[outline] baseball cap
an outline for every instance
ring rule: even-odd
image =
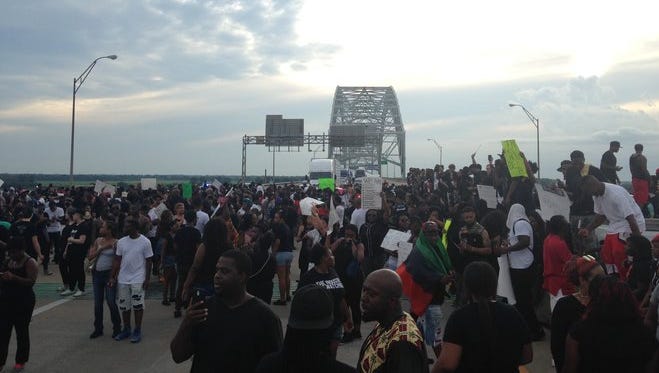
[[[291,309],[288,321],[288,326],[296,329],[311,330],[327,329],[333,324],[333,302],[329,291],[324,288],[313,284],[297,289],[291,304]]]
[[[558,170],[556,171],[560,172],[564,171],[564,169],[571,165],[571,161],[569,160],[563,160],[562,162],[561,160],[560,167],[556,169]]]

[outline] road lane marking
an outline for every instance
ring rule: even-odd
[[[70,301],[74,299],[71,297],[62,299],[49,303],[34,310],[32,314],[33,317],[56,307],[60,305]]]

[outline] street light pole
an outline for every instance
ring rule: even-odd
[[[89,75],[96,64],[99,60],[108,58],[106,59],[116,60],[118,56],[114,55],[110,55],[106,56],[103,56],[96,59],[81,73],[79,77],[73,79],[72,107],[71,134],[70,164],[70,175],[69,180],[72,187],[74,183],[73,173],[74,161],[74,144],[75,122],[75,106],[76,94],[79,89]]]
[[[538,180],[540,177],[540,173],[541,169],[540,164],[540,153],[539,130],[539,119],[527,110],[523,105],[519,104],[510,103],[508,107],[520,107],[529,118],[536,129],[536,144],[537,156],[538,176]]]
[[[433,142],[438,149],[440,153],[440,165],[443,165],[442,154],[443,149],[441,145],[434,139],[433,139],[430,138],[426,140],[429,141]]]

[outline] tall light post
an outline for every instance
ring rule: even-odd
[[[513,103],[509,103],[509,107],[520,107],[532,122],[536,129],[536,140],[537,156],[538,176],[538,180],[540,177],[540,173],[541,169],[540,164],[540,156],[539,133],[539,119],[531,113],[521,104]]]
[[[440,165],[443,165],[442,157],[442,153],[443,149],[441,145],[434,139],[428,138],[427,141],[433,142],[438,149],[440,154]]]
[[[75,104],[76,94],[79,89],[89,75],[96,64],[99,60],[103,59],[107,59],[116,60],[118,56],[114,55],[110,55],[97,58],[81,73],[79,77],[73,79],[72,117],[71,132],[71,139],[70,162],[70,182],[73,187],[74,180],[73,177],[74,153],[74,143],[75,121]]]

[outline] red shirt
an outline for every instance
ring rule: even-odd
[[[544,268],[543,275],[544,279],[543,288],[555,296],[561,288],[564,295],[570,294],[574,291],[573,287],[569,282],[566,275],[563,271],[566,262],[569,261],[572,255],[564,239],[554,234],[549,234],[544,241],[543,248],[543,260]]]

